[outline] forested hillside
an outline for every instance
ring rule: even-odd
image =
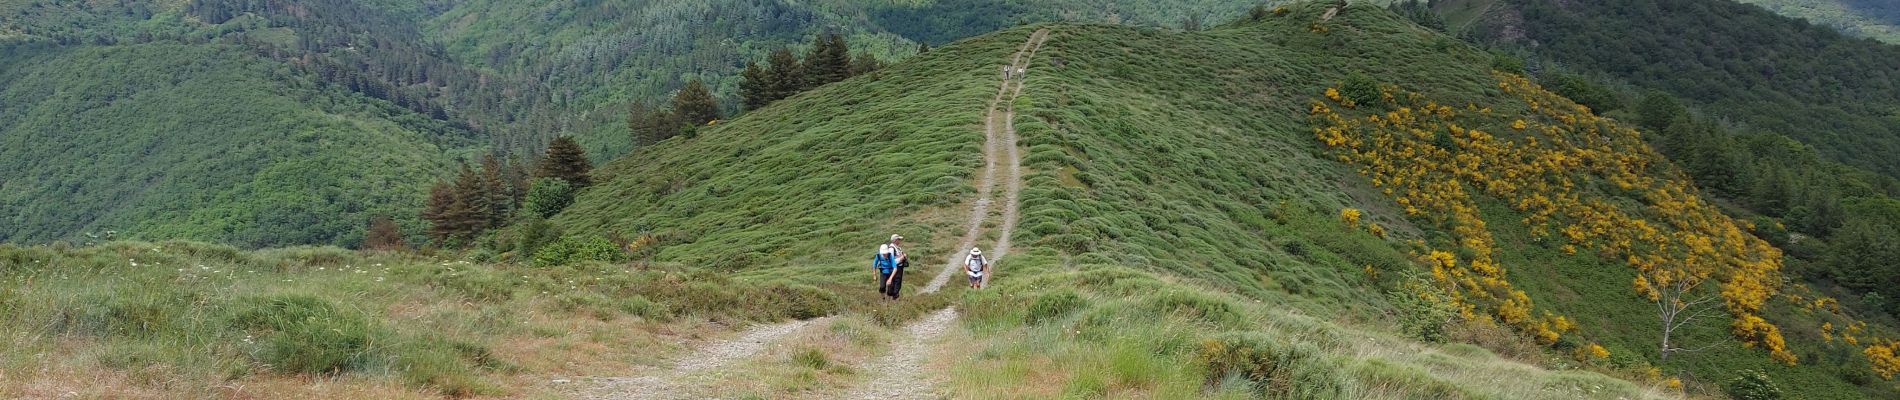
[[[1775,15],[1747,5],[1721,0],[1615,0],[1569,3],[1541,0],[1506,0],[1507,7],[1494,8],[1474,35],[1484,42],[1522,48],[1566,68],[1603,74],[1643,87],[1668,91],[1705,109],[1710,114],[1756,129],[1781,133],[1811,145],[1830,158],[1893,176],[1900,176],[1900,161],[1888,156],[1900,150],[1900,63],[1900,47],[1844,36],[1832,30]]]
[[[24,46],[0,49],[0,134],[0,216],[0,241],[29,242],[115,233],[120,237],[213,239],[248,246],[272,246],[305,243],[348,245],[360,241],[362,225],[374,214],[409,219],[421,199],[415,196],[444,167],[444,146],[469,145],[468,133],[393,105],[307,82],[283,64],[253,56],[250,50],[233,46],[150,43],[83,47]]]
[[[1646,138],[1713,194],[1725,198],[1733,210],[1753,214],[1753,224],[1767,228],[1757,234],[1788,250],[1790,270],[1808,278],[1816,291],[1842,297],[1866,318],[1889,321],[1900,307],[1890,299],[1900,295],[1890,263],[1871,260],[1900,258],[1900,251],[1874,240],[1900,228],[1894,197],[1900,189],[1891,169],[1888,153],[1900,140],[1900,103],[1893,100],[1899,47],[1843,37],[1827,29],[1775,16],[1749,6],[1723,2],[1678,0],[1657,2],[1594,2],[1587,5],[1521,1],[1495,8],[1480,19],[1473,34],[1530,57],[1529,70],[1558,91],[1647,130]],[[1708,20],[1730,21],[1720,24],[1698,24]]]

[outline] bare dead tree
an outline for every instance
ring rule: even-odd
[[[1719,310],[1712,305],[1719,297],[1713,293],[1694,293],[1702,285],[1703,279],[1686,278],[1676,279],[1665,285],[1656,285],[1654,295],[1650,298],[1656,305],[1662,328],[1659,347],[1659,356],[1662,361],[1667,361],[1671,354],[1682,352],[1696,352],[1715,346],[1712,344],[1691,349],[1677,346],[1674,342],[1675,336],[1680,329],[1711,316]]]

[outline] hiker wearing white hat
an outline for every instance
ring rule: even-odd
[[[980,289],[984,281],[984,275],[990,270],[990,262],[983,255],[979,248],[972,248],[969,252],[964,263],[970,286],[973,289]]]
[[[873,259],[873,265],[878,273],[878,292],[894,300],[898,298],[901,288],[903,271],[908,265],[908,259],[907,255],[901,246],[904,238],[900,235],[892,234],[888,242],[880,245],[876,254]]]

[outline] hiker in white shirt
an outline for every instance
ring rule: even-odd
[[[980,289],[983,283],[985,274],[989,272],[991,264],[989,260],[984,257],[979,248],[972,248],[969,252],[964,263],[964,268],[968,276],[970,288],[975,289]]]

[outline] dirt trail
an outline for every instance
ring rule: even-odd
[[[591,378],[600,386],[581,397],[592,399],[615,399],[638,400],[682,399],[695,398],[689,392],[693,387],[685,382],[688,375],[699,371],[710,371],[714,373],[738,360],[763,352],[771,343],[786,337],[808,326],[822,326],[833,317],[826,317],[809,320],[795,321],[753,327],[740,334],[737,338],[711,342],[699,348],[691,355],[676,362],[673,367],[661,374],[636,377]]]
[[[920,293],[931,293],[939,290],[951,277],[959,274],[965,253],[981,235],[982,223],[989,215],[989,207],[993,202],[994,188],[999,170],[1008,175],[1002,179],[1007,182],[1004,194],[1003,222],[998,231],[1000,236],[990,251],[990,260],[1002,259],[1009,248],[1011,234],[1017,218],[1017,200],[1021,186],[1020,161],[1016,132],[1013,126],[1014,112],[1013,103],[1022,90],[1026,80],[1017,75],[1014,79],[1004,79],[1000,84],[996,95],[989,103],[985,121],[984,172],[978,183],[978,199],[973,206],[965,233],[949,255],[944,267]],[[1026,71],[1030,61],[1046,40],[1049,32],[1045,29],[1036,31],[1013,56],[1008,68],[1012,71]],[[1007,167],[998,166],[1006,161]]]
[[[1013,57],[1008,71],[1018,71],[1001,82],[997,94],[990,103],[985,122],[985,171],[978,190],[979,198],[972,212],[969,227],[958,247],[954,248],[945,267],[921,292],[928,293],[937,291],[953,276],[962,275],[962,262],[966,253],[981,232],[982,223],[988,216],[988,209],[999,169],[1006,175],[1003,179],[1006,183],[1002,208],[1003,223],[997,228],[998,238],[988,254],[992,260],[999,260],[1008,252],[1010,238],[1018,213],[1018,196],[1021,187],[1020,156],[1017,146],[1018,138],[1013,126],[1014,112],[1013,103],[1024,87],[1023,75],[1035,53],[1047,39],[1048,31],[1044,29],[1034,32]],[[863,367],[870,378],[844,398],[855,399],[927,399],[943,397],[936,385],[940,378],[924,374],[925,364],[932,343],[951,327],[957,317],[955,307],[947,307],[906,326],[907,336],[893,347],[891,351]]]
[[[931,314],[927,317],[908,325],[905,329],[905,338],[894,344],[891,352],[860,368],[871,378],[847,396],[841,398],[875,400],[898,399],[927,399],[944,397],[935,387],[936,377],[926,375],[924,366],[929,352],[925,350],[930,346],[930,341],[942,335],[958,316],[954,307],[946,307]]]

